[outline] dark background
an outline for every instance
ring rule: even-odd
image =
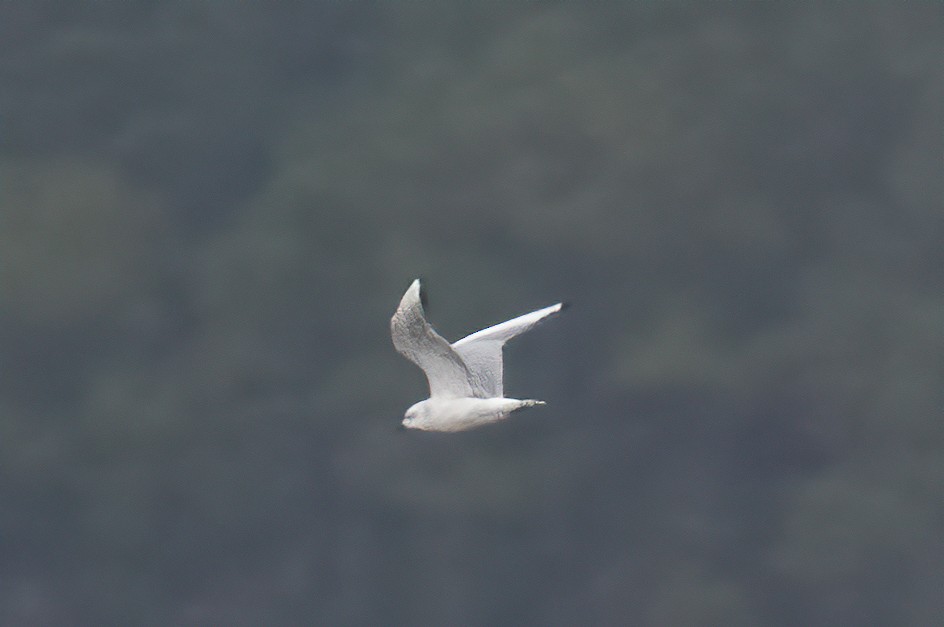
[[[944,615],[944,235],[942,137],[944,9],[940,3],[693,3],[41,2],[0,3],[0,623],[7,625],[770,625],[934,625]],[[507,349],[507,393],[549,402],[499,425],[459,435],[396,432],[403,410],[426,395],[425,380],[390,344],[388,320],[405,288],[418,275],[426,276],[432,322],[449,339],[562,299],[575,307]]]

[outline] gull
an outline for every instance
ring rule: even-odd
[[[403,428],[449,432],[463,431],[501,420],[516,410],[546,404],[540,400],[504,398],[503,393],[502,349],[506,342],[566,307],[566,303],[557,303],[476,332],[450,344],[431,327],[425,318],[420,280],[416,278],[407,290],[391,320],[391,336],[396,350],[422,369],[429,381],[430,397],[408,408],[401,424]]]

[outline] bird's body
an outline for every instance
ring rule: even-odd
[[[516,410],[537,405],[544,405],[544,401],[511,399],[503,396],[502,346],[510,339],[526,331],[564,307],[561,302],[474,333],[450,345],[426,321],[422,305],[420,280],[415,280],[404,295],[391,321],[391,333],[394,345],[399,352],[419,366],[426,374],[430,388],[430,398],[415,404],[406,413],[402,425],[407,428],[435,431],[463,431],[503,419]]]
[[[450,398],[439,398],[433,397],[415,404],[407,411],[403,425],[408,428],[436,431],[463,431],[503,419],[516,410],[537,405],[544,405],[544,401],[501,398],[478,398],[472,397]]]

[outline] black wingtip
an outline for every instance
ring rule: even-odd
[[[567,301],[565,301],[560,303],[560,307],[558,311],[561,312],[571,307],[571,302]]]
[[[425,287],[426,280],[424,276],[421,275],[416,279],[419,283],[419,294],[421,303],[424,309],[428,309],[428,300]]]

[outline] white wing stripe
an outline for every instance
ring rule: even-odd
[[[563,307],[563,302],[540,309],[473,333],[452,344],[454,348],[473,342],[484,340],[496,340],[503,343],[516,336],[530,329],[547,317],[560,311]]]

